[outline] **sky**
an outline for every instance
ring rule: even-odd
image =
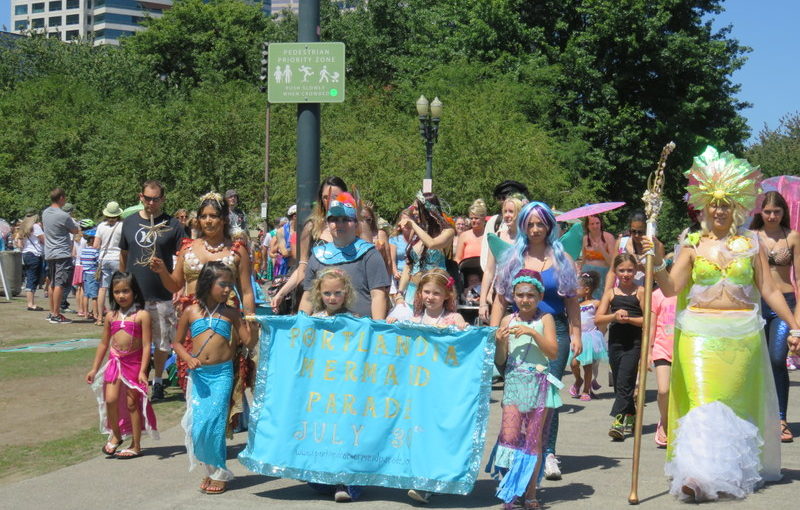
[[[723,5],[727,10],[714,18],[715,29],[732,24],[732,34],[741,44],[753,48],[745,65],[733,75],[733,81],[742,85],[738,99],[751,103],[752,107],[742,111],[751,129],[751,143],[765,126],[775,129],[784,115],[800,111],[800,96],[797,92],[800,81],[800,68],[795,62],[800,40],[798,25],[800,18],[800,0],[727,0]],[[10,26],[11,0],[0,0],[0,25]]]

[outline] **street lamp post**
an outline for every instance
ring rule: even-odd
[[[423,94],[416,102],[416,107],[420,124],[420,134],[425,144],[426,152],[426,168],[425,177],[423,181],[423,192],[432,192],[432,169],[433,147],[438,140],[439,123],[441,117],[443,105],[437,96],[430,104]]]

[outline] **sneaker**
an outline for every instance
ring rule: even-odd
[[[63,314],[58,314],[60,315],[51,316],[49,320],[50,323],[59,324],[64,324],[70,323],[74,322],[70,319],[66,318]]]
[[[626,414],[624,418],[624,428],[625,433],[632,434],[635,423],[635,415],[630,414]]]
[[[560,480],[562,476],[559,466],[560,462],[553,453],[551,453],[546,455],[545,460],[544,472],[546,480]]]
[[[151,395],[151,401],[162,400],[164,399],[164,387],[162,383],[153,383]]]
[[[52,313],[48,313],[46,318],[45,319],[45,320],[50,321],[54,317]]]
[[[410,498],[415,501],[425,504],[429,503],[430,497],[432,493],[427,491],[419,491],[412,489],[407,493]]]
[[[347,489],[344,485],[337,485],[335,490],[334,499],[335,502],[350,502],[352,499]]]
[[[609,430],[608,435],[615,441],[620,441],[624,440],[625,434],[624,418],[622,414],[618,414],[615,418]]]

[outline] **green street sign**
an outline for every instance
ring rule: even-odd
[[[340,42],[320,42],[318,43],[271,43],[268,49],[268,102],[273,103],[336,103],[345,101],[345,44]]]

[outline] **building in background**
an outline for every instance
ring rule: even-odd
[[[171,0],[11,0],[12,11],[11,16],[13,31],[17,33],[32,31],[47,33],[48,37],[56,37],[64,41],[93,38],[95,44],[118,44],[119,38],[144,29],[139,23],[147,17],[159,17],[173,4]]]

